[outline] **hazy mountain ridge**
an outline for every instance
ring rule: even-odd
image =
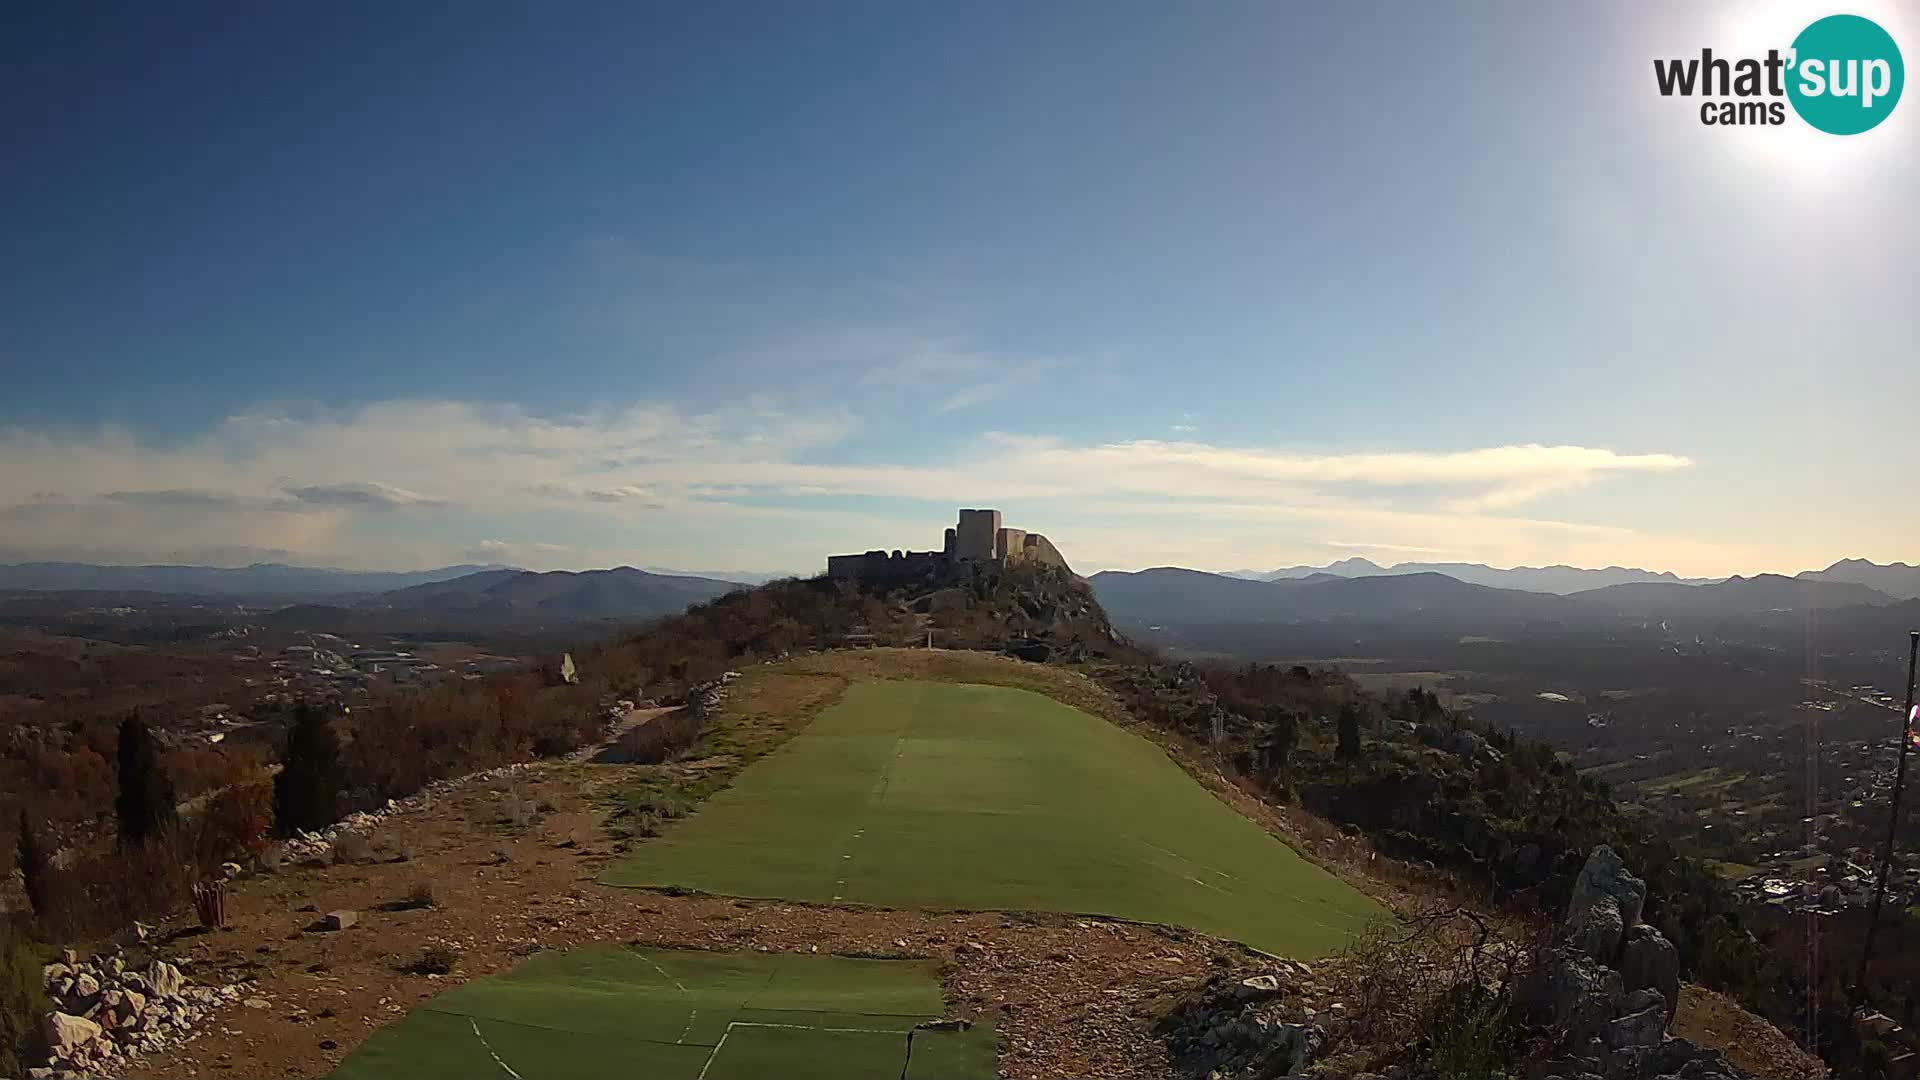
[[[1319,567],[1303,565],[1279,569],[1258,577],[1269,581],[1302,578],[1317,574],[1330,574],[1350,578],[1438,573],[1469,583],[1499,588],[1565,595],[1611,585],[1638,582],[1657,582],[1690,585],[1711,584],[1724,579],[1702,578],[1682,578],[1670,572],[1613,566],[1598,569],[1580,568],[1563,564],[1541,567],[1522,566],[1504,569],[1476,563],[1399,563],[1385,568],[1363,557],[1351,557]]]
[[[1396,618],[1435,610],[1451,616],[1552,616],[1568,606],[1562,597],[1467,583],[1438,573],[1369,576],[1353,578],[1335,576],[1271,581],[1256,581],[1164,566],[1134,573],[1105,570],[1089,579],[1101,604],[1116,616],[1150,620],[1291,620],[1337,618]]]
[[[120,566],[69,562],[32,562],[0,565],[0,590],[31,592],[55,591],[140,592],[227,597],[336,597],[378,593],[508,568],[495,564],[458,565],[419,571],[354,571],[264,563],[235,568],[162,564]]]
[[[1858,583],[1764,574],[1751,577],[1735,576],[1722,583],[1699,586],[1651,582],[1624,583],[1574,594],[1569,599],[1584,605],[1604,607],[1624,613],[1656,617],[1671,615],[1732,614],[1787,610],[1804,611],[1860,606],[1883,606],[1897,602],[1897,598]]]
[[[1841,559],[1823,570],[1803,571],[1797,575],[1798,579],[1860,584],[1902,599],[1920,598],[1920,567],[1901,562],[1877,564],[1865,559]]]
[[[1261,581],[1164,566],[1133,573],[1108,570],[1089,579],[1103,605],[1119,617],[1148,621],[1301,621],[1323,619],[1388,619],[1435,613],[1448,619],[1513,620],[1755,615],[1771,612],[1883,606],[1897,603],[1897,598],[1860,584],[1763,575],[1698,585],[1672,581],[1626,582],[1564,595],[1490,586],[1435,572],[1339,577],[1318,570],[1313,577]]]
[[[736,582],[688,576],[658,574],[629,567],[602,570],[538,572],[514,569],[493,570],[387,592],[364,602],[363,607],[424,614],[531,616],[562,619],[641,618],[677,613],[689,606],[746,587]]]

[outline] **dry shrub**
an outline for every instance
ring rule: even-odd
[[[635,764],[657,764],[667,760],[693,744],[703,728],[703,722],[692,708],[683,708],[660,716],[629,731],[603,756],[603,760]]]
[[[50,868],[46,885],[46,910],[38,914],[44,935],[58,941],[83,941],[107,937],[139,919],[162,917],[188,904],[193,884],[200,876],[194,864],[193,850],[173,831],[97,855],[82,855]]]
[[[196,856],[203,871],[225,861],[257,856],[268,844],[274,818],[274,793],[272,777],[258,761],[229,759],[223,779],[223,785],[209,803],[200,825]]]
[[[376,861],[377,857],[372,841],[366,834],[355,831],[342,831],[335,835],[333,843],[334,860],[338,863],[352,865],[364,865]]]
[[[183,745],[167,751],[162,756],[164,770],[171,779],[179,797],[187,798],[222,787],[226,782],[234,764],[222,750],[202,745]]]
[[[406,972],[419,975],[450,975],[461,960],[462,954],[458,949],[443,943],[434,943],[425,947],[419,957],[404,968]]]
[[[1339,967],[1343,996],[1366,1021],[1368,1041],[1398,1059],[1407,1055],[1447,1077],[1497,1074],[1518,1056],[1524,1039],[1515,992],[1546,948],[1545,933],[1503,934],[1477,914],[1463,907],[1440,907],[1404,922],[1383,919],[1363,932],[1342,952]]]

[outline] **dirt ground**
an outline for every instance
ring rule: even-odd
[[[651,946],[936,958],[955,1015],[993,1018],[1001,1035],[1000,1075],[1008,1077],[1171,1075],[1170,1062],[1151,1026],[1175,994],[1223,968],[1258,970],[1269,961],[1240,946],[1182,930],[1050,914],[916,912],[731,899],[605,887],[595,882],[603,866],[645,835],[617,811],[622,791],[671,789],[696,802],[807,723],[856,677],[942,678],[1023,686],[1122,722],[1126,717],[1100,688],[1073,672],[982,655],[900,650],[817,655],[754,670],[734,686],[696,756],[664,767],[552,762],[492,781],[476,781],[384,822],[372,836],[373,858],[363,863],[284,868],[237,881],[229,892],[229,927],[208,933],[172,928],[160,947],[203,984],[251,980],[258,997],[217,1017],[191,1045],[126,1071],[133,1080],[203,1077],[302,1077],[324,1075],[374,1031],[460,981],[503,971],[537,950],[628,942]],[[1430,908],[1443,897],[1419,870],[1375,856],[1368,845],[1303,812],[1271,808],[1225,778],[1200,749],[1159,736],[1156,740],[1206,787],[1350,882],[1403,913]],[[1750,1033],[1718,1013],[1685,1033],[1704,1044],[1731,1047]],[[417,975],[404,969],[430,945],[457,949],[461,960],[449,976]],[[356,910],[357,925],[337,933],[316,929],[322,913]],[[1704,999],[1687,999],[1677,1029],[1689,1024]],[[1305,1004],[1326,1008],[1334,999],[1316,988]],[[405,905],[430,893],[432,906]]]
[[[374,836],[376,859],[407,860],[286,870],[243,880],[229,897],[229,929],[173,936],[166,947],[198,981],[252,980],[267,1008],[234,1007],[182,1053],[128,1072],[134,1078],[312,1076],[326,1073],[374,1030],[462,980],[503,971],[534,950],[622,942],[659,946],[937,958],[955,1015],[994,1018],[1002,1034],[1001,1075],[1047,1077],[1164,1072],[1168,1062],[1149,1029],[1160,996],[1202,979],[1217,964],[1259,963],[1241,948],[1177,930],[1051,915],[904,912],[676,895],[600,886],[594,880],[612,854],[601,791],[620,780],[620,766],[559,765],[529,770],[506,783],[480,784],[385,823]],[[400,970],[430,944],[451,944],[462,958],[450,977],[419,976]],[[498,808],[507,797],[552,807],[526,826],[500,824]],[[358,925],[338,933],[310,929],[323,913],[344,908],[359,912]],[[433,908],[381,910],[407,898],[422,882],[432,888]]]
[[[1826,1075],[1824,1063],[1801,1048],[1774,1025],[1744,1009],[1726,996],[1696,986],[1683,984],[1680,1007],[1671,1028],[1673,1034],[1703,1045],[1720,1048],[1731,1062],[1762,1080],[1805,1080]]]

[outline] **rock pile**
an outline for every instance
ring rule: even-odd
[[[1299,993],[1311,969],[1282,962],[1273,972],[1254,975],[1217,975],[1189,995],[1158,1024],[1182,1070],[1190,1075],[1213,1078],[1288,1076],[1302,1072],[1331,1037],[1323,1022],[1340,1016],[1345,1006],[1335,1005],[1325,1015],[1305,1005]]]
[[[1715,1051],[1703,1049],[1683,1039],[1667,1037],[1666,1031],[1679,1001],[1679,957],[1674,947],[1657,929],[1640,922],[1646,896],[1645,882],[1631,874],[1611,847],[1595,848],[1578,876],[1558,942],[1532,974],[1522,991],[1522,1002],[1532,1014],[1562,1034],[1562,1054],[1541,1064],[1537,1076],[1618,1080],[1739,1080],[1745,1076]]]
[[[217,987],[193,985],[176,965],[157,959],[140,968],[129,964],[125,953],[117,948],[113,952],[82,961],[71,948],[44,969],[46,992],[56,1008],[43,1018],[42,1031],[50,1056],[48,1065],[28,1071],[33,1080],[117,1071],[124,1062],[187,1042],[218,1008],[241,1001],[253,989],[247,982]]]

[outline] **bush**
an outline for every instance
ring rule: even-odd
[[[1398,1050],[1402,1065],[1414,1065],[1446,1077],[1485,1077],[1503,1074],[1519,1055],[1524,1038],[1514,994],[1542,950],[1545,938],[1496,940],[1485,922],[1466,910],[1441,908],[1405,923],[1383,920],[1358,936],[1343,952],[1341,993],[1367,1021],[1367,1041]]]
[[[38,916],[47,906],[47,875],[49,868],[49,857],[27,812],[23,809],[20,814],[16,838],[17,865],[22,875],[25,891],[32,911]]]
[[[376,855],[372,840],[362,832],[343,830],[336,835],[333,842],[334,860],[338,863],[352,865],[363,865],[375,861]]]
[[[420,956],[404,969],[409,973],[419,975],[446,975],[452,973],[461,959],[461,954],[457,949],[443,943],[435,943],[424,948]]]
[[[66,866],[50,866],[44,890],[46,909],[38,914],[42,933],[55,940],[87,940],[106,937],[124,928],[134,920],[162,917],[187,905],[197,873],[190,851],[175,831],[151,838],[136,847],[127,847],[89,858],[80,858]]]
[[[262,766],[255,762],[230,761],[221,789],[209,805],[201,823],[198,846],[198,860],[202,868],[208,868],[221,862],[259,854],[264,848],[274,823],[275,795],[273,780]]]
[[[1450,986],[1432,1001],[1422,1019],[1427,1064],[1445,1078],[1479,1078],[1504,1076],[1515,1055],[1519,1029],[1514,1017],[1512,996],[1474,983]]]
[[[380,910],[391,912],[401,912],[430,909],[436,907],[436,894],[430,882],[421,881],[414,884],[403,898],[380,904]]]
[[[42,968],[47,959],[45,951],[9,924],[0,924],[0,1076],[25,1076],[37,1048],[39,1018],[52,1007],[44,995]]]

